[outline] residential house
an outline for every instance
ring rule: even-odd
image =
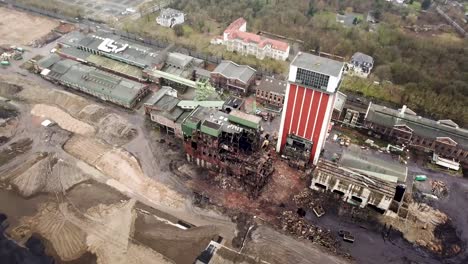
[[[346,64],[346,72],[352,75],[355,75],[361,77],[367,78],[371,71],[373,67],[374,63],[374,59],[370,56],[360,52],[356,52],[352,57],[350,62]]]
[[[185,16],[183,12],[170,8],[166,8],[161,11],[160,15],[156,18],[156,22],[160,25],[166,27],[172,27],[179,24],[183,24],[185,20]]]

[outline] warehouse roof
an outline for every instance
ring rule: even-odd
[[[97,69],[96,68],[84,65],[72,60],[66,59],[54,63],[50,68],[49,77],[58,80],[62,82],[80,86],[82,89],[98,96],[109,97],[124,104],[131,104],[138,96],[144,85]]]
[[[44,57],[37,62],[38,66],[42,68],[48,68],[57,62],[61,59],[59,55],[55,54],[52,54],[49,56]]]
[[[334,60],[328,58],[322,57],[307,53],[299,52],[292,62],[291,65],[307,70],[320,73],[326,75],[338,77],[341,73],[345,63]]]
[[[154,109],[150,112],[154,115],[160,115],[174,122],[176,122],[185,111],[181,108],[177,106],[177,105],[180,100],[175,97],[165,94],[154,104]]]
[[[437,121],[422,117],[411,113],[413,111],[406,111],[402,115],[400,111],[376,104],[370,103],[367,115],[365,120],[386,127],[392,127],[396,125],[405,125],[412,129],[414,134],[431,139],[435,139],[438,137],[448,137],[455,141],[467,150],[468,146],[468,129],[461,128],[451,120],[441,120]]]
[[[201,132],[207,132],[211,135],[215,134],[213,130],[226,132],[227,133],[239,133],[245,129],[252,128],[254,127],[249,123],[256,122],[256,120],[251,120],[249,116],[256,118],[255,117],[247,114],[244,115],[238,114],[231,115],[235,110],[228,114],[218,110],[201,106],[199,106],[194,110],[190,114],[184,121],[185,127],[190,127],[190,129],[195,129],[196,126],[199,130],[204,123],[204,130]],[[233,118],[237,120],[234,121],[230,120]]]
[[[83,47],[93,50],[100,50],[102,55],[108,57],[117,59],[142,68],[153,65],[157,61],[158,51],[150,47],[141,45],[131,41],[122,39],[117,35],[101,32],[86,35],[78,32],[72,32],[59,42],[65,45],[78,48]],[[106,52],[99,48],[102,43],[108,40],[113,40],[112,44],[121,47],[127,47],[117,52]]]
[[[252,128],[258,129],[260,127],[260,123],[261,119],[259,116],[251,115],[241,111],[237,110],[232,110],[229,115],[229,120],[236,123]]]
[[[244,65],[239,65],[231,61],[222,61],[215,69],[212,73],[219,74],[220,74],[226,78],[231,79],[235,79],[240,81],[245,84],[247,84],[249,80],[251,80],[254,76],[256,72],[254,69],[248,66]]]
[[[406,182],[407,174],[407,167],[404,166],[397,162],[392,160],[379,158],[362,151],[359,147],[355,145],[351,145],[344,151],[340,160],[340,166],[348,168],[357,171],[361,173],[379,178],[386,181],[393,182]]]
[[[188,55],[182,54],[183,53],[172,52],[167,55],[166,64],[170,65],[170,66],[179,68],[184,69],[191,65],[191,64],[195,65],[199,65],[204,62],[203,61],[199,59],[197,59]]]

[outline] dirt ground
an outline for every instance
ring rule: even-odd
[[[27,45],[33,41],[40,38],[48,33],[60,24],[57,21],[42,17],[33,15],[26,13],[0,7],[0,37],[0,45],[8,44],[9,45]]]

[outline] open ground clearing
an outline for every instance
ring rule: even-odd
[[[0,45],[10,44],[11,45],[27,45],[33,41],[40,38],[48,33],[60,24],[57,21],[43,17],[30,14],[0,7],[0,37]]]

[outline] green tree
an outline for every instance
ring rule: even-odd
[[[430,0],[423,0],[422,5],[421,3],[421,7],[424,11],[425,10],[429,9],[432,3],[432,1]]]
[[[175,33],[177,37],[182,37],[184,34],[184,30],[182,26],[180,25],[177,25],[173,26],[174,33]]]

